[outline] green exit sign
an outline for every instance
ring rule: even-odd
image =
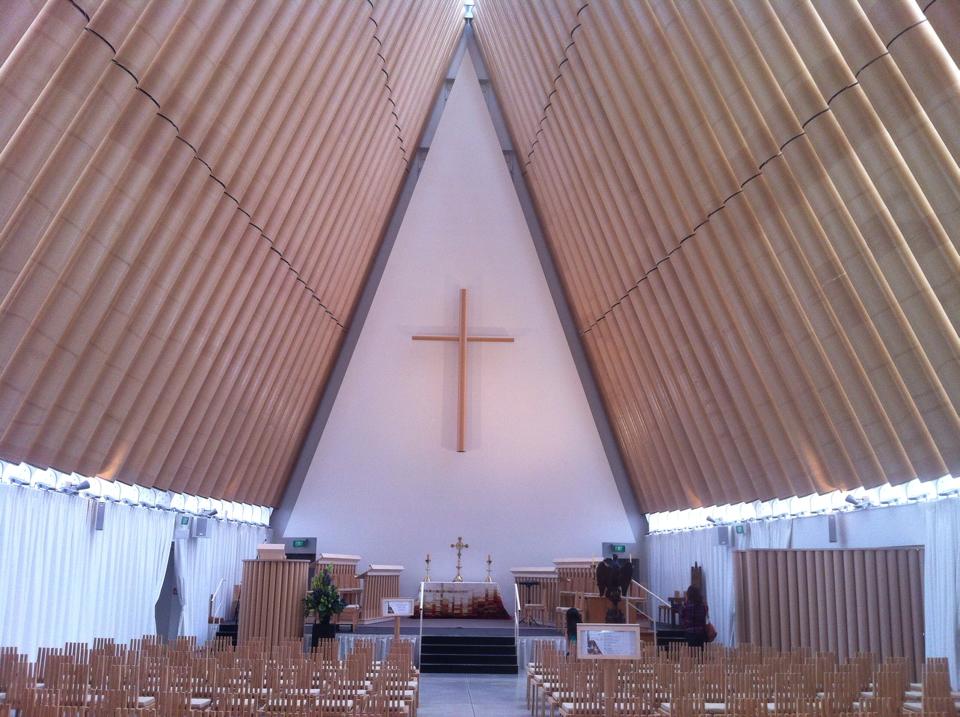
[[[745,534],[745,529],[743,525],[740,524],[736,525],[735,530],[736,534]]]
[[[626,553],[626,545],[622,544],[615,544],[610,546],[613,553]]]
[[[181,516],[180,522],[181,523],[179,524],[184,526],[189,525],[189,517],[187,516]]]
[[[294,539],[292,542],[292,548],[305,548],[307,545],[307,539]]]

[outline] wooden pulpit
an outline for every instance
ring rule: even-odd
[[[284,639],[303,639],[304,628],[303,599],[307,591],[310,562],[295,560],[244,560],[243,564],[238,635],[240,645],[252,639],[262,639],[267,646],[277,645]]]
[[[360,575],[363,580],[362,602],[361,615],[364,623],[383,619],[390,616],[382,615],[382,598],[400,597],[399,578],[405,566],[393,565],[379,565],[371,564],[368,569]]]

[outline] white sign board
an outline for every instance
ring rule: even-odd
[[[381,602],[381,614],[386,617],[393,616],[413,616],[415,602],[413,598],[383,598]]]
[[[638,625],[592,623],[582,623],[577,626],[577,658],[582,659],[638,659],[640,655],[640,630]]]

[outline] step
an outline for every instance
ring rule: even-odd
[[[455,643],[444,643],[440,644],[422,645],[421,652],[423,654],[443,653],[452,654],[489,654],[512,655],[516,654],[515,646],[511,645],[484,646],[470,645],[466,645]]]
[[[426,664],[463,664],[467,663],[476,664],[515,664],[517,659],[516,654],[494,655],[470,653],[458,653],[454,654],[446,653],[421,653],[421,665]]]
[[[436,664],[434,665],[422,664],[420,668],[420,673],[450,673],[473,674],[517,674],[518,670],[515,662],[510,665],[459,664]]]
[[[424,646],[435,644],[465,644],[483,646],[514,646],[514,637],[493,637],[471,636],[460,636],[448,635],[446,636],[424,636],[422,639]]]

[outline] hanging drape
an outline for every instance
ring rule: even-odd
[[[929,506],[926,512],[925,529],[926,534],[924,567],[925,577],[924,605],[926,642],[926,652],[928,656],[947,657],[950,664],[952,682],[955,688],[960,688],[960,499],[940,501]]]
[[[158,510],[107,503],[103,531],[94,530],[95,502],[51,491],[0,484],[0,645],[11,645],[32,656],[39,646],[61,646],[68,641],[90,642],[94,637],[110,637],[124,641],[156,632],[155,607],[163,582],[174,526],[174,514]]]
[[[739,535],[732,530],[733,538],[739,548],[761,549],[768,548],[773,549],[778,548],[782,549],[791,547],[793,520],[772,520],[753,523],[746,526],[743,534]]]
[[[255,558],[257,546],[267,541],[271,531],[265,527],[208,520],[208,537],[177,540],[173,544],[178,593],[182,608],[179,635],[196,636],[199,643],[205,642],[209,635],[209,625],[210,597],[220,586],[214,614],[223,618],[231,603],[234,586],[240,584],[242,572],[242,560]]]
[[[648,536],[645,541],[649,581],[649,588],[656,594],[662,597],[672,596],[675,591],[684,591],[690,585],[690,568],[696,562],[702,566],[710,620],[717,629],[719,642],[732,645],[734,637],[733,567],[728,546],[719,545],[716,529],[701,530]]]

